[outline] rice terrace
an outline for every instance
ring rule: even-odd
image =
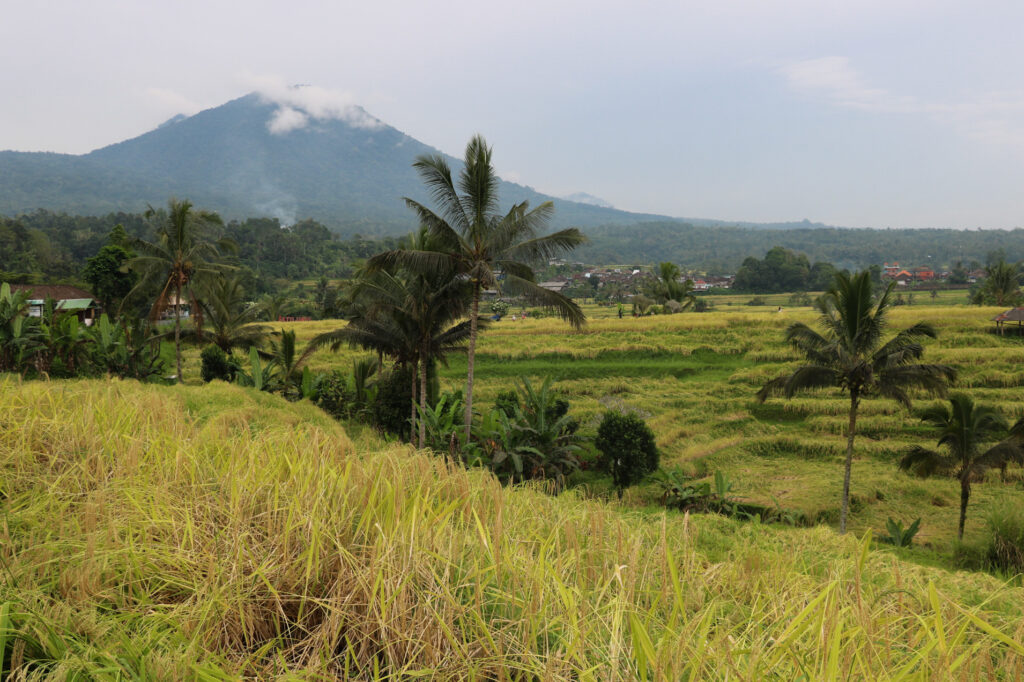
[[[491,475],[382,438],[364,427],[347,430],[314,406],[235,386],[160,387],[116,379],[34,382],[3,379],[4,542],[5,590],[2,620],[7,664],[56,675],[109,676],[120,670],[150,678],[276,677],[289,672],[394,679],[437,674],[474,679],[722,678],[1017,679],[1023,663],[1021,582],[1011,574],[958,570],[953,558],[959,492],[953,479],[920,479],[896,471],[901,449],[932,437],[913,416],[891,401],[867,400],[861,410],[849,535],[836,535],[846,404],[839,392],[825,390],[789,401],[755,402],[758,387],[797,359],[781,340],[788,323],[813,319],[811,308],[751,309],[720,304],[714,313],[619,319],[613,308],[585,307],[590,322],[576,333],[551,318],[495,323],[478,346],[479,402],[490,403],[515,377],[551,381],[585,426],[613,403],[642,410],[657,436],[662,466],[698,481],[720,470],[744,501],[784,510],[788,517],[768,523],[721,514],[666,511],[654,482],[633,487],[618,501],[603,477],[585,471],[559,496],[535,485],[504,487]],[[940,335],[926,346],[929,358],[956,366],[964,390],[1015,415],[1022,409],[1015,367],[1023,350],[1019,339],[990,334],[991,309],[938,305],[897,308],[893,325],[924,318]],[[966,551],[984,553],[986,508],[1020,509],[1017,468],[1005,484],[991,471],[974,488]],[[923,519],[913,549],[899,549],[877,542],[887,519]],[[310,360],[316,372],[347,367],[363,353],[345,348]],[[281,324],[302,343],[337,324],[325,321]],[[459,387],[465,358],[440,369],[442,387]],[[198,349],[186,352],[185,375],[198,378]]]
[[[1024,4],[735,2],[727,3],[413,3],[120,3],[14,3],[4,11],[0,121],[0,681],[199,681],[748,682],[1024,680],[1024,232],[1020,219],[1024,137]]]

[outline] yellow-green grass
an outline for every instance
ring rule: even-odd
[[[647,413],[663,454],[662,467],[725,472],[748,501],[785,507],[823,521],[837,519],[848,402],[839,392],[825,391],[787,401],[776,399],[757,405],[753,396],[764,382],[797,365],[798,357],[782,342],[785,329],[792,321],[814,322],[814,312],[807,308],[720,308],[711,313],[618,319],[615,307],[587,305],[588,325],[576,332],[557,319],[502,320],[483,333],[479,344],[475,405],[488,410],[498,392],[511,388],[519,376],[541,381],[550,375],[557,389],[570,396],[573,410],[590,430],[609,404],[624,403]],[[896,464],[902,450],[912,444],[934,445],[934,437],[914,416],[893,402],[866,400],[861,407],[852,489],[858,505],[850,521],[854,532],[883,528],[889,516],[908,522],[922,517],[920,541],[940,551],[948,551],[956,534],[958,490],[955,480],[920,481],[898,472]],[[1024,413],[1023,343],[1017,336],[995,336],[991,319],[1000,309],[964,306],[913,306],[899,306],[890,314],[893,330],[924,320],[938,328],[939,339],[926,343],[925,361],[952,364],[961,374],[956,390],[966,390],[980,402],[999,406],[1012,420]],[[992,477],[975,486],[968,514],[967,540],[980,537],[983,515],[994,499],[1003,496],[1024,504],[1024,492],[1015,481],[1005,484]],[[347,370],[362,351],[343,349],[337,353],[320,352],[311,360],[314,370]],[[443,389],[458,389],[464,386],[465,358],[455,357],[441,373]],[[327,321],[283,324],[296,332],[301,342],[344,323]],[[648,484],[628,493],[627,500],[640,506],[657,502],[658,489]],[[198,350],[189,350],[186,376],[198,381]],[[917,405],[924,406],[931,399],[919,395]],[[1019,470],[1011,468],[1011,478],[1020,478]]]
[[[314,407],[219,383],[204,387],[159,387],[116,381],[23,382],[0,377],[0,465],[2,472],[0,659],[27,677],[121,679],[476,679],[480,680],[785,679],[1019,679],[1024,672],[1024,591],[984,574],[954,573],[904,562],[894,553],[828,530],[772,528],[718,517],[642,512],[583,498],[573,490],[555,498],[532,487],[505,489],[484,471],[450,467],[439,457],[362,436],[354,441]]]

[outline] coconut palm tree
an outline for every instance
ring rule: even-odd
[[[247,305],[244,287],[239,277],[218,272],[205,280],[197,289],[197,300],[203,312],[202,326],[196,324],[192,336],[201,341],[205,335],[204,327],[208,327],[211,341],[227,353],[231,353],[233,348],[247,349],[252,346],[260,346],[273,330],[271,326],[257,322],[263,311],[263,307],[259,305]]]
[[[938,445],[947,448],[945,453],[918,446],[911,447],[899,462],[900,469],[925,477],[936,475],[952,475],[959,480],[961,488],[960,512],[957,539],[962,542],[971,488],[971,478],[981,474],[988,468],[1000,468],[1011,462],[1021,462],[1024,458],[1024,450],[1019,438],[1005,438],[1010,433],[1006,419],[998,410],[987,406],[976,405],[968,395],[956,394],[949,398],[949,406],[935,405],[922,412],[921,419],[939,429]],[[986,442],[997,441],[987,449]],[[1014,428],[1019,432],[1021,427],[1019,422]]]
[[[156,280],[162,288],[151,308],[150,317],[154,321],[173,301],[175,325],[174,330],[177,382],[182,382],[181,341],[181,308],[183,291],[190,294],[194,311],[199,311],[189,286],[197,275],[215,272],[211,265],[220,255],[220,250],[233,244],[228,240],[212,241],[209,231],[214,225],[223,225],[217,213],[193,209],[191,201],[171,198],[166,212],[156,211],[151,205],[145,213],[146,218],[156,221],[156,241],[149,242],[136,238],[129,240],[130,248],[138,254],[129,261],[129,267],[143,273],[133,292]]]
[[[682,304],[680,311],[696,303],[696,298],[693,294],[694,285],[691,279],[679,282],[681,272],[678,266],[670,262],[660,262],[658,269],[658,281],[656,286],[657,296],[662,303],[672,300]]]
[[[1021,275],[1017,265],[1007,263],[1001,259],[985,268],[986,276],[984,282],[971,301],[977,304],[987,304],[1001,306],[1017,305],[1021,299],[1020,285]]]
[[[777,393],[789,398],[798,392],[836,386],[849,394],[850,404],[840,521],[840,532],[845,534],[849,503],[849,493],[857,414],[861,399],[876,396],[892,399],[909,408],[912,401],[908,389],[919,388],[937,394],[944,394],[947,384],[955,378],[955,371],[948,366],[918,363],[924,350],[920,340],[937,336],[934,329],[926,323],[918,323],[897,333],[887,340],[882,340],[888,325],[887,315],[892,305],[891,293],[894,285],[890,284],[875,301],[870,273],[864,271],[852,276],[842,273],[836,274],[833,286],[814,303],[819,315],[820,333],[803,323],[793,323],[786,331],[785,340],[806,358],[806,363],[789,374],[776,378],[765,385],[756,396],[760,402]]]
[[[319,335],[311,341],[311,346],[330,345],[334,350],[346,343],[392,357],[398,365],[409,365],[412,369],[410,422],[415,428],[417,408],[426,410],[428,366],[437,361],[444,362],[448,354],[464,349],[469,337],[471,323],[467,320],[455,322],[465,316],[470,285],[470,281],[442,268],[432,272],[414,273],[403,270],[396,272],[385,270],[360,273],[351,289],[353,302],[349,309],[358,311],[345,327]],[[429,237],[424,230],[412,237],[413,248],[426,248]],[[419,447],[425,446],[425,424],[419,423]],[[410,438],[416,433],[412,427]]]
[[[430,193],[438,210],[433,210],[409,198],[404,199],[435,241],[434,250],[402,249],[379,254],[367,262],[371,270],[398,265],[415,272],[426,273],[439,268],[448,268],[471,283],[470,326],[465,413],[465,437],[468,443],[472,420],[474,372],[480,298],[484,289],[502,289],[514,294],[522,295],[551,308],[563,319],[578,328],[584,323],[585,317],[578,305],[559,293],[542,288],[536,283],[530,263],[565,254],[586,240],[580,231],[572,228],[541,236],[555,208],[550,201],[531,209],[526,201],[513,205],[507,213],[499,213],[498,187],[500,182],[492,165],[492,150],[481,135],[472,138],[466,147],[463,167],[456,182],[448,163],[442,155],[419,156],[414,165]]]

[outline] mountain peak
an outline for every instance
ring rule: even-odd
[[[203,208],[219,211],[228,219],[272,215],[286,224],[310,217],[341,231],[368,234],[403,233],[415,227],[415,218],[402,201],[404,196],[429,204],[430,197],[412,165],[418,156],[438,154],[438,150],[410,137],[371,115],[348,95],[310,85],[267,87],[189,116],[178,115],[143,135],[98,149],[86,155],[55,159],[38,154],[0,155],[0,176],[6,179],[0,194],[0,213],[15,214],[40,207],[89,214],[139,210],[164,203],[169,196],[187,197]],[[596,197],[582,204],[575,197],[568,200],[557,199],[553,227],[627,223],[662,217],[627,213],[600,206]],[[519,184],[501,182],[502,207],[523,201],[535,205],[552,198]],[[458,159],[447,157],[455,170],[462,166]]]

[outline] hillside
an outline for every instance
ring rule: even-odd
[[[366,679],[442,678],[579,680],[780,678],[949,679],[1015,678],[1022,664],[1020,591],[983,574],[954,574],[911,564],[825,528],[800,530],[765,527],[718,517],[630,511],[568,493],[555,498],[532,488],[505,489],[485,473],[447,466],[442,459],[363,436],[351,439],[317,409],[231,386],[155,387],[117,381],[22,382],[0,376],[0,450],[4,580],[0,584],[0,668],[37,676],[154,679],[223,679],[241,676]]]
[[[169,196],[187,197],[230,218],[269,216],[288,224],[311,217],[342,233],[391,234],[408,232],[415,224],[401,197],[428,199],[411,164],[420,154],[435,154],[439,151],[356,109],[344,118],[317,119],[302,128],[270,131],[280,107],[253,93],[188,117],[177,117],[139,137],[113,144],[81,156],[0,151],[0,214],[15,215],[40,208],[92,215],[118,211],[142,211],[148,204],[163,205]],[[500,192],[507,205],[527,199],[532,205],[550,199],[557,205],[555,226],[630,223],[664,217],[630,213],[610,208],[549,197],[528,187],[505,182]]]

